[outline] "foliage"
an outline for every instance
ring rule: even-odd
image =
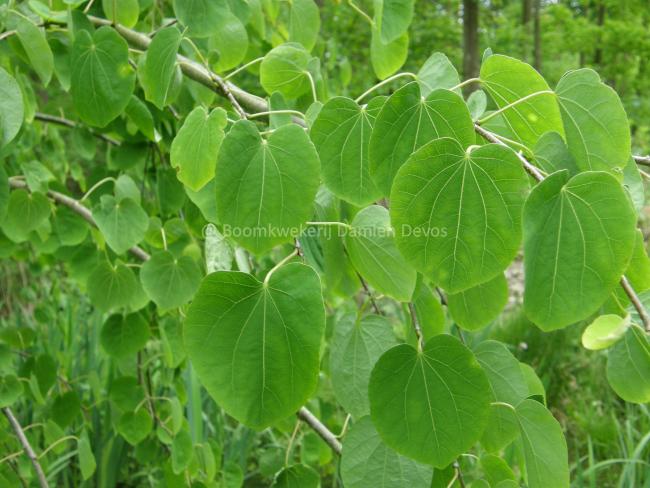
[[[413,0],[349,2],[208,0],[160,2],[126,0],[30,2],[0,2],[0,261],[3,303],[0,313],[0,486],[187,486],[232,487],[517,486],[542,487],[596,486],[604,467],[620,463],[619,486],[641,486],[650,479],[647,461],[650,389],[650,260],[637,225],[645,207],[644,184],[631,146],[644,138],[642,126],[629,123],[626,107],[646,86],[639,80],[632,89],[615,72],[580,66],[563,74],[561,59],[540,72],[540,30],[532,40],[527,25],[492,32],[489,45],[523,60],[486,50],[477,78],[460,80],[458,47],[433,53],[422,26],[438,25],[436,51],[459,33],[440,13],[458,12],[459,2],[428,8]],[[576,3],[538,8],[538,22],[561,21],[559,29],[589,39],[624,38],[605,45],[632,45],[631,54],[648,53],[647,46],[624,35],[620,22],[639,10],[635,2],[611,19],[571,18]],[[588,383],[609,399],[598,407],[611,422],[588,416],[591,405],[572,403],[586,388],[567,391],[560,366],[572,360],[595,363]],[[510,22],[514,1],[480,5],[488,26]],[[592,56],[597,68],[612,52],[587,52],[573,39],[558,51],[564,56]],[[594,453],[615,449],[619,435],[622,452],[596,463]],[[523,263],[525,282],[512,276]],[[582,445],[572,431],[588,432]]]

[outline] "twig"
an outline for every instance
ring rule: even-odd
[[[422,332],[420,324],[417,315],[414,304],[411,301],[407,304],[415,333],[420,351],[423,349],[424,341]]]
[[[7,418],[20,442],[25,452],[29,458],[37,475],[41,488],[50,488],[42,468],[38,460],[38,456],[36,455],[24,433],[24,432],[20,424],[9,407],[5,407],[1,409]]]
[[[640,165],[650,166],[650,156],[633,156],[635,162]]]
[[[462,488],[465,488],[465,484],[460,466],[460,464],[456,460],[453,464],[453,466],[456,472],[457,476],[457,480]]]
[[[10,37],[13,35],[14,35],[18,32],[15,30],[8,30],[10,31],[6,31],[1,34],[0,35],[0,41]]]
[[[650,317],[643,304],[633,288],[631,284],[627,278],[624,275],[621,279],[620,284],[635,308],[643,324],[646,331],[650,333]]]
[[[76,128],[80,125],[71,120],[61,117],[56,116],[49,114],[38,112],[34,113],[34,119],[45,122],[59,125],[70,128]],[[119,146],[121,142],[109,136],[88,129],[91,134],[96,137],[108,143],[109,144]]]
[[[297,414],[297,416],[312,428],[332,449],[336,454],[340,455],[343,447],[334,434],[315,416],[305,407],[301,407]]]

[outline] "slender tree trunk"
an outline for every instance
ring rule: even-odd
[[[471,78],[478,77],[479,71],[480,60],[478,36],[479,16],[479,4],[478,0],[463,0],[463,46],[464,50],[463,55],[463,74],[466,79]]]
[[[542,70],[542,53],[541,30],[541,0],[535,0],[534,11],[534,66],[540,73]]]
[[[522,26],[521,44],[522,52],[522,59],[528,61],[530,60],[532,34],[531,29],[531,22],[533,15],[533,0],[522,0],[522,18],[521,16]]]
[[[597,14],[596,22],[599,29],[599,35],[602,30],[602,27],[604,24],[606,12],[606,8],[605,4],[603,0],[599,0],[597,6]],[[597,45],[593,60],[594,65],[600,65],[602,62],[602,56],[603,52],[600,46],[600,34],[596,45]]]

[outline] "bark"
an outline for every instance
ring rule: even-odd
[[[464,49],[463,58],[463,74],[466,79],[478,77],[480,60],[478,36],[479,18],[479,5],[478,0],[463,0],[463,45]]]
[[[541,22],[540,18],[541,14],[541,0],[535,0],[534,11],[534,33],[533,64],[536,70],[540,72],[542,71],[542,51],[541,28]]]

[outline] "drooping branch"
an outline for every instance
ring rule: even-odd
[[[49,114],[38,112],[34,113],[34,119],[45,122],[59,125],[70,128],[76,128],[80,125],[71,120],[61,117]],[[112,145],[120,145],[119,141],[107,135],[90,130],[90,133],[94,136]]]
[[[315,416],[305,407],[301,407],[297,414],[298,417],[312,428],[332,449],[335,453],[340,455],[342,451],[342,446],[334,434]]]
[[[43,470],[38,460],[38,456],[36,455],[24,433],[25,432],[9,407],[5,407],[1,409],[9,422],[25,452],[29,458],[36,473],[38,478],[39,484],[41,488],[50,488]]]
[[[622,288],[637,311],[645,329],[650,333],[650,317],[643,304],[627,278],[623,275],[620,282]],[[516,155],[528,173],[539,182],[543,181],[544,177],[536,166],[530,163],[526,157],[517,151]],[[504,142],[497,138],[494,134],[475,123],[475,131],[489,141],[501,145],[508,147]]]
[[[334,434],[325,427],[320,420],[311,413],[306,407],[302,407],[299,411],[297,415],[306,423],[339,455],[341,451],[341,445]],[[69,208],[83,218],[93,227],[97,227],[96,223],[90,210],[78,201],[63,194],[52,190],[48,190],[47,195],[54,201]],[[139,246],[135,246],[128,250],[136,257],[143,261],[147,261],[151,256]],[[15,189],[27,189],[26,181],[13,177],[9,179],[10,186]]]

